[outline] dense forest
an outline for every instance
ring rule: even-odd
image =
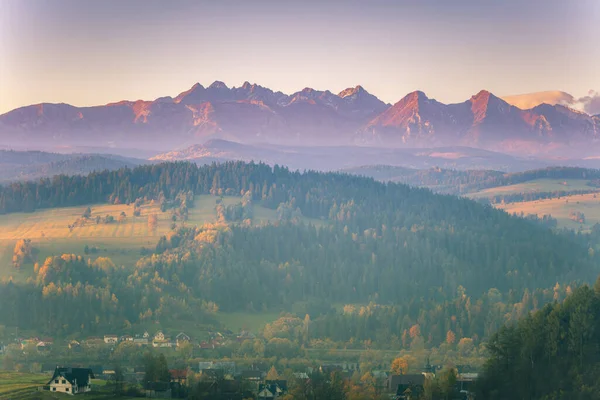
[[[13,184],[0,188],[0,208],[3,212],[30,211],[39,208],[107,202],[126,204],[160,198],[162,210],[175,205],[184,212],[194,194],[213,194],[219,223],[193,227],[174,224],[173,230],[159,240],[154,249],[146,249],[136,265],[116,266],[110,259],[88,255],[59,254],[21,268],[33,268],[35,277],[25,284],[2,282],[0,289],[1,304],[0,324],[62,335],[74,332],[98,332],[108,326],[121,329],[143,321],[170,319],[212,321],[216,310],[257,312],[266,311],[289,311],[301,318],[310,315],[312,339],[325,338],[344,343],[376,342],[379,347],[407,348],[433,346],[466,338],[478,343],[507,322],[514,321],[549,302],[565,298],[577,286],[596,277],[598,263],[596,230],[590,235],[554,233],[543,226],[466,199],[432,193],[427,190],[341,174],[309,172],[301,173],[261,164],[234,162],[200,167],[187,163],[169,163],[72,177],[60,176],[35,182]],[[279,222],[265,225],[246,223],[253,218],[248,205],[254,202],[276,211]],[[224,207],[218,203],[221,195],[240,196],[240,205]]]
[[[600,382],[598,375],[600,366],[600,280],[592,289],[586,285],[577,289],[564,301],[547,305],[540,310],[514,324],[501,328],[499,332],[492,336],[487,346],[490,353],[483,375],[478,383],[478,397],[490,400],[552,399],[556,400],[597,399],[600,392]]]

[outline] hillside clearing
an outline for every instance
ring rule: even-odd
[[[594,186],[588,186],[589,180],[581,179],[559,179],[543,178],[512,185],[495,187],[468,194],[467,197],[475,199],[480,198],[486,198],[495,196],[515,194],[527,193],[566,191],[595,190]]]
[[[550,215],[558,220],[559,228],[566,228],[578,230],[581,229],[585,231],[589,230],[595,224],[600,222],[600,195],[593,193],[588,194],[574,195],[551,199],[512,203],[503,205],[497,205],[498,208],[512,214],[518,214],[522,213],[525,215],[534,214],[540,217],[544,215]],[[586,221],[582,224],[568,218],[571,212],[584,212]]]
[[[20,271],[12,268],[12,255],[15,243],[20,239],[31,239],[35,248],[39,249],[38,260],[42,261],[48,256],[66,253],[83,254],[86,245],[90,248],[97,248],[97,252],[88,256],[93,257],[103,256],[111,258],[117,265],[132,266],[140,257],[141,247],[154,248],[159,237],[170,231],[172,222],[172,211],[161,212],[157,204],[146,204],[141,206],[141,215],[137,217],[133,216],[134,206],[121,204],[114,205],[100,204],[91,206],[92,216],[83,226],[69,228],[84,212],[88,206],[79,206],[39,210],[32,213],[14,213],[0,216],[0,277],[12,276],[15,281],[23,281],[32,274],[33,265],[25,265]],[[189,221],[176,221],[176,225],[197,226],[216,221],[215,207],[217,198],[209,195],[195,196],[194,207],[189,209]],[[276,211],[254,204],[254,225],[277,221]],[[149,214],[156,214],[158,218],[158,225],[155,231],[148,226]],[[103,217],[107,215],[114,217],[116,221],[108,224],[101,222],[98,225],[95,221],[96,216]],[[235,204],[241,201],[239,197],[224,197],[222,202],[226,205]],[[118,217],[123,211],[126,216],[125,222],[117,222]],[[320,225],[321,221],[305,219],[309,222]]]

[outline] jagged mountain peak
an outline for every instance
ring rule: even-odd
[[[181,93],[174,98],[174,102],[176,103],[180,103],[181,102],[186,98],[195,93],[202,92],[206,89],[199,83],[195,83],[191,88]]]
[[[429,99],[425,93],[419,90],[411,92],[406,95],[396,103],[395,103],[393,107],[405,107],[409,104],[413,104],[413,105],[418,108],[419,102],[429,100]]]
[[[229,89],[227,85],[224,82],[216,80],[209,86],[209,89]]]
[[[486,90],[480,90],[479,92],[471,97],[471,101],[473,102],[484,101],[486,102],[497,97],[493,95],[490,91]]]
[[[361,85],[358,85],[354,87],[350,87],[343,90],[338,94],[339,97],[344,98],[364,93],[368,93],[367,92]]]

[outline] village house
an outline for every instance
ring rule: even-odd
[[[305,381],[309,379],[309,375],[305,372],[296,372],[292,374],[294,375],[294,377],[298,380],[300,380]]]
[[[423,373],[419,374],[391,375],[389,375],[387,384],[388,390],[395,394],[394,400],[413,400],[418,398],[424,391],[424,389],[426,374]]]
[[[119,338],[120,343],[121,342],[133,342],[134,340],[134,338],[132,336],[128,335],[124,335]]]
[[[142,336],[142,338],[149,339],[150,337],[149,333],[146,331],[145,331]]]
[[[178,347],[185,343],[189,343],[191,340],[190,336],[182,332],[180,332],[175,339],[177,348]]]
[[[155,348],[170,348],[174,346],[175,344],[175,343],[167,339],[168,340],[158,341],[154,341],[152,342],[152,346]]]
[[[466,398],[471,398],[473,395],[473,388],[474,384],[478,377],[478,373],[463,373],[458,375],[456,383],[457,388],[461,394],[466,396]]]
[[[138,346],[146,346],[150,343],[149,342],[147,338],[135,338],[133,341],[134,344]]]
[[[187,379],[187,370],[183,369],[171,369],[169,371],[171,378],[171,383],[176,383],[182,386],[186,385]]]
[[[273,380],[271,381],[267,381],[263,384],[259,384],[258,395],[258,399],[276,399],[283,396],[287,393],[287,381],[283,380]]]
[[[21,350],[25,350],[27,346],[35,346],[41,341],[37,338],[32,338],[30,339],[24,339],[20,341]]]
[[[202,349],[214,349],[215,347],[215,345],[211,343],[205,342],[207,341],[202,341],[199,346]]]
[[[114,344],[118,343],[118,336],[109,334],[110,335],[104,335],[104,343],[109,344]]]
[[[222,370],[226,374],[231,374],[231,375],[235,374],[236,366],[235,362],[225,361],[211,361],[209,362],[199,362],[198,366],[200,371],[209,370]]]
[[[39,341],[36,345],[36,349],[40,352],[46,352],[51,350],[53,344],[53,340],[51,339],[46,339]]]
[[[164,335],[163,331],[159,331],[153,336],[152,346],[156,348],[166,348],[175,346],[175,342],[170,340],[170,338]]]
[[[48,382],[44,389],[53,392],[59,392],[72,395],[91,391],[91,379],[95,378],[95,377],[91,369],[87,368],[64,368],[56,367],[56,368],[52,377]]]
[[[104,339],[100,337],[88,337],[85,341],[86,344],[91,345],[99,345],[104,344]]]
[[[251,340],[255,339],[255,335],[250,332],[246,330],[242,330],[238,336],[237,335],[236,339],[238,342],[242,342],[245,340]]]
[[[252,382],[258,382],[262,381],[265,374],[262,372],[258,370],[245,370],[241,372],[241,379],[244,380]]]
[[[278,379],[276,380],[267,380],[266,379],[265,384],[270,385],[277,385],[278,389],[278,393],[282,394],[286,394],[288,390],[287,381],[288,380]]]
[[[79,341],[75,340],[70,340],[68,344],[68,347],[70,350],[77,351],[81,350],[81,345]]]

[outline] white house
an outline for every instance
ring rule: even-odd
[[[85,368],[62,368],[56,367],[53,376],[47,384],[45,389],[52,392],[58,392],[72,395],[91,391],[91,379],[95,378],[91,369]]]
[[[165,340],[165,336],[163,332],[159,330],[154,336],[154,341],[160,342]]]
[[[104,343],[109,344],[116,344],[118,341],[118,336],[116,335],[104,335]]]

